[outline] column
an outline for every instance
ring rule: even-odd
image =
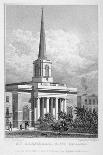
[[[53,116],[53,98],[51,98],[51,113]]]
[[[49,98],[47,98],[47,103],[46,107],[47,105],[46,112],[49,113]]]
[[[63,97],[63,112],[65,112],[65,99]]]
[[[66,101],[66,99],[64,99],[64,112],[67,113]]]
[[[31,120],[32,122],[31,118],[32,112],[30,107],[29,116],[30,121],[29,124],[30,128],[31,126]]]
[[[44,117],[44,105],[43,98],[41,98],[40,101],[40,117]]]
[[[37,121],[40,117],[40,98],[37,98]]]
[[[61,98],[61,104],[60,102],[61,106],[61,110],[63,113],[63,98]]]
[[[58,101],[58,111],[60,114],[61,110],[61,98],[59,98]]]
[[[43,98],[44,106],[44,116],[47,112],[47,98],[45,97]]]
[[[31,113],[31,117],[32,127],[34,127],[35,114],[34,107],[34,103],[32,106]]]
[[[53,116],[56,117],[55,112],[56,102],[56,98],[53,97]]]
[[[58,98],[56,98],[56,102],[55,109],[55,117],[57,121],[58,119]]]
[[[36,122],[36,110],[37,102],[37,98],[35,98],[34,101],[34,122]]]
[[[49,103],[49,111],[53,116],[53,100],[54,99],[50,98]]]

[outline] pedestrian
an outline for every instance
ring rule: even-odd
[[[20,124],[20,130],[22,130],[22,124]]]
[[[27,122],[27,127],[29,127],[29,122]]]
[[[12,123],[10,122],[9,126],[9,130],[13,131],[12,130]]]
[[[27,128],[27,122],[25,122],[25,131]]]

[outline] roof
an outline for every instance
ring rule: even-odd
[[[32,81],[28,81],[30,82],[22,82],[12,83],[6,84],[6,86],[19,85],[21,85],[32,84]]]

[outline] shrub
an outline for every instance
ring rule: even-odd
[[[55,121],[55,120],[51,114],[49,113],[47,113],[43,116],[45,117],[41,117],[37,120],[40,122],[39,129],[44,130],[52,130],[52,125]]]
[[[92,133],[98,133],[98,114],[95,112],[91,113],[93,112],[87,111],[83,108],[76,108],[76,113],[77,115],[75,121],[74,119],[73,127],[77,129],[77,132]]]

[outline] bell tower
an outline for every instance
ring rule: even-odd
[[[38,59],[33,62],[33,76],[32,81],[35,82],[47,82],[51,83],[53,82],[53,78],[51,76],[51,65],[52,65],[51,61],[47,59],[46,52],[46,47],[45,36],[44,21],[43,13],[43,9],[42,8],[41,23],[40,37],[39,50]]]

